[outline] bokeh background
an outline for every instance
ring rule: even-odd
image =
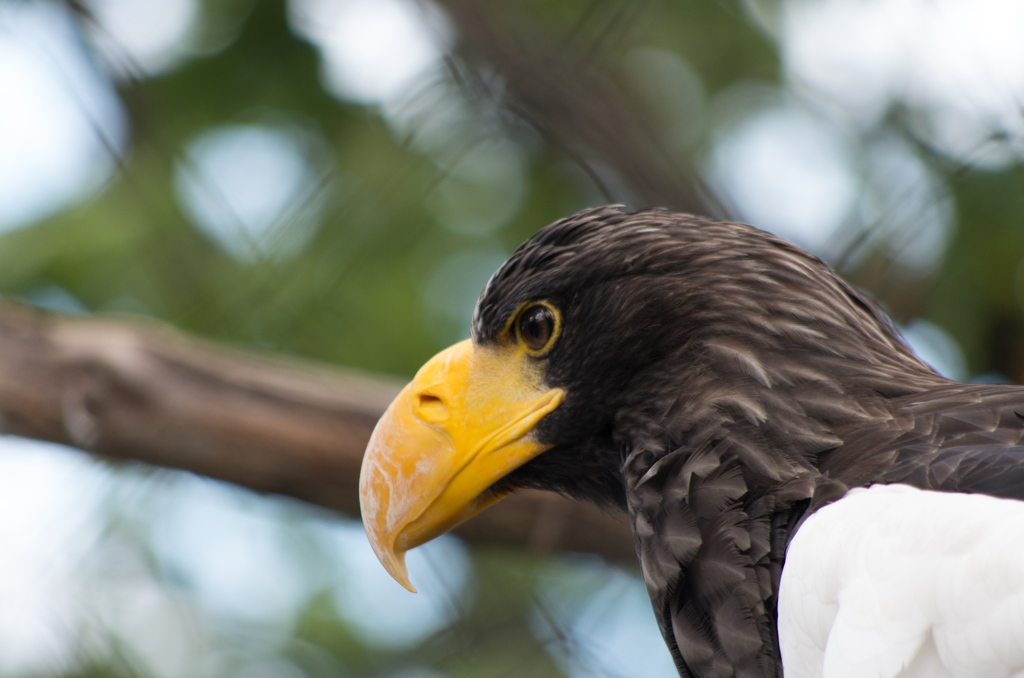
[[[594,204],[658,205],[740,220],[784,236],[820,256],[886,305],[917,352],[947,377],[1024,383],[1024,4],[1016,0],[436,0],[0,0],[0,295],[68,314],[146,315],[223,342],[408,378],[435,351],[467,335],[472,306],[485,280],[519,243],[547,222]],[[406,593],[377,565],[358,522],[322,510],[178,472],[105,462],[66,447],[0,436],[0,676],[278,677],[675,676],[636,572],[582,554],[544,555],[468,545],[448,536],[409,555],[419,596]]]

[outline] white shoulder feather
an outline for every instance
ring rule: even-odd
[[[788,549],[780,586],[778,631],[786,678],[900,677],[998,678],[1024,676],[1024,502],[981,495],[927,491],[903,485],[880,485],[850,491],[844,498],[813,513],[798,530]]]

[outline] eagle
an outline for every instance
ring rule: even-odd
[[[367,536],[385,569],[411,591],[403,554],[449,530],[519,488],[540,488],[628,514],[644,581],[665,640],[682,677],[1024,677],[1024,502],[1024,389],[1011,385],[960,384],[942,377],[913,353],[881,308],[814,257],[786,241],[756,228],[657,209],[634,211],[606,205],[583,211],[544,227],[516,250],[488,281],[475,306],[470,337],[429,360],[390,406],[372,434],[360,473],[360,501]]]

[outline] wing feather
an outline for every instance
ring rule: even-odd
[[[982,495],[928,491],[904,485],[878,485],[858,490],[810,515],[790,543],[779,591],[779,638],[786,678],[876,676],[880,678],[905,678],[934,663],[932,649],[949,676],[1006,676],[1024,669],[1024,502]]]

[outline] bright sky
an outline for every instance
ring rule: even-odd
[[[310,591],[284,546],[300,524],[334,563],[318,582],[339,582],[334,601],[368,642],[417,641],[447,621],[451,600],[473,595],[468,555],[456,539],[445,539],[410,554],[411,575],[424,594],[408,595],[377,564],[358,524],[310,519],[236,489],[186,476],[116,476],[78,452],[8,437],[0,440],[0,672],[55,672],[70,663],[80,629],[97,617],[119,632],[162,677],[193,675],[203,627],[197,608],[215,617],[273,625]],[[713,120],[720,120],[707,172],[749,221],[823,254],[834,251],[838,229],[855,214],[889,215],[876,232],[906,267],[925,271],[941,260],[952,225],[952,209],[931,171],[903,141],[889,137],[861,140],[893,104],[919,111],[917,132],[942,152],[967,163],[996,168],[1022,155],[1024,132],[1024,4],[1018,0],[785,0],[776,29],[782,50],[788,89],[743,84],[707,103]],[[448,258],[425,276],[424,304],[440,338],[464,328],[476,291],[507,254],[491,237],[517,210],[525,187],[523,150],[502,140],[456,147],[451,141],[473,137],[472,112],[440,75],[454,32],[439,12],[412,0],[291,0],[290,19],[295,30],[321,50],[324,87],[343,100],[376,107],[399,135],[412,135],[412,146],[451,172],[432,198],[431,211],[444,227],[479,241],[475,250]],[[104,60],[88,59],[61,3],[42,1],[0,4],[0,234],[33,223],[97,192],[114,174],[111,152],[123,153],[131,133],[111,81],[128,70],[144,77],[165,71],[187,57],[197,11],[196,0],[89,0],[102,28],[90,36]],[[280,231],[306,199],[325,168],[309,156],[305,131],[272,122],[207,130],[186,145],[176,184],[183,211],[204,235],[242,261],[302,247],[314,227]],[[558,621],[599,663],[649,675],[675,675],[657,633],[641,583],[615,570],[593,565],[609,584],[600,598],[581,602],[556,577],[544,594]],[[116,559],[117,539],[96,552],[108,503],[139,507],[158,562],[184,583],[180,592],[158,585],[141,565]],[[917,322],[905,329],[908,339],[934,366],[956,377],[964,371],[958,347],[941,329]],[[662,78],[687,78],[678,91],[700,91],[691,68],[667,53],[652,56]],[[571,675],[587,675],[590,669],[572,657],[561,657]],[[437,85],[412,104],[409,95],[425,81]],[[694,116],[692,102],[678,101],[668,109]],[[113,573],[96,559],[120,563]]]
[[[0,92],[4,93],[0,101],[0,233],[30,224],[97,190],[111,175],[114,166],[107,145],[121,151],[126,141],[125,114],[108,78],[94,69],[87,61],[66,12],[48,1],[25,3],[0,2]]]
[[[317,188],[322,183],[324,168],[313,168],[307,153],[307,131],[280,125],[231,125],[209,130],[190,141],[184,150],[184,160],[177,165],[175,175],[176,190],[183,211],[201,231],[235,258],[247,262],[270,258],[280,259],[297,254],[314,235],[322,200],[317,199]],[[327,148],[327,144],[317,138],[319,148]]]
[[[946,153],[972,165],[999,166],[1014,157],[1024,159],[1024,39],[1024,4],[1018,0],[787,0],[780,34],[786,71],[793,82],[814,89],[862,128],[873,126],[892,104],[899,103],[924,114],[919,132]],[[1001,132],[1009,137],[1009,142],[985,141]]]
[[[443,16],[429,5],[410,0],[292,0],[290,4],[290,18],[295,29],[321,49],[323,58],[323,78],[325,87],[337,96],[349,101],[371,105],[391,103],[405,95],[427,76],[443,68],[443,58],[452,45],[452,31]]]
[[[968,164],[994,169],[1024,158],[1024,4],[1018,0],[785,0],[777,27],[789,89],[771,97],[759,92],[761,101],[751,113],[751,93],[734,90],[757,89],[746,84],[718,96],[716,118],[731,120],[711,154],[710,173],[748,221],[827,257],[841,251],[846,243],[835,236],[842,226],[879,214],[890,218],[876,229],[876,239],[889,245],[898,261],[909,268],[927,271],[941,261],[952,225],[952,210],[930,169],[921,162],[914,149],[892,137],[863,141],[888,110],[899,105],[914,111],[915,132],[941,152]],[[744,115],[736,116],[735,105],[743,106]]]
[[[105,63],[117,73],[124,71],[141,75],[154,75],[168,70],[188,56],[188,38],[197,18],[199,7],[196,0],[87,0],[85,4],[97,20],[97,24],[90,33],[91,40],[103,55]]]

